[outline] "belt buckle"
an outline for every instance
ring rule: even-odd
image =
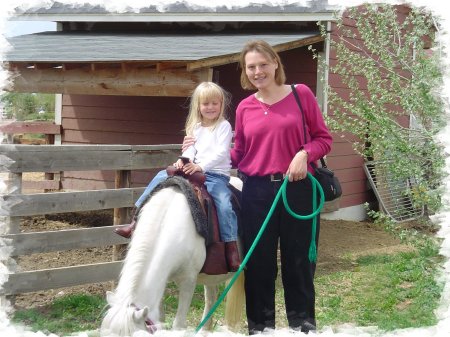
[[[279,182],[283,180],[285,176],[285,174],[277,173],[279,174],[271,174],[270,177],[270,181],[273,182]]]

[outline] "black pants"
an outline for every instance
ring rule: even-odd
[[[295,329],[300,327],[306,321],[315,325],[315,291],[313,282],[315,269],[315,263],[310,263],[308,256],[312,230],[312,220],[298,220],[291,216],[285,209],[281,198],[260,240],[247,264],[245,275],[246,307],[249,333],[253,334],[268,328],[275,329],[275,282],[278,270],[277,261],[278,241],[281,255],[281,273],[284,290],[286,312],[289,326]],[[245,252],[249,250],[265,219],[282,182],[271,182],[268,178],[248,177],[244,183],[242,197],[243,236]],[[306,215],[312,213],[312,191],[310,179],[305,179],[287,184],[287,199],[292,210],[297,214]],[[320,223],[317,216],[316,244],[318,248],[318,242]]]

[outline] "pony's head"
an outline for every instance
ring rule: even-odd
[[[144,331],[153,334],[156,330],[156,325],[149,319],[148,314],[149,311],[147,307],[142,308],[138,308],[132,304],[129,304],[123,301],[120,303],[116,300],[114,294],[110,292],[107,292],[107,300],[110,307],[103,319],[100,330],[100,336],[104,337],[108,336],[109,337],[113,336],[116,337],[133,336],[133,334],[139,331]]]

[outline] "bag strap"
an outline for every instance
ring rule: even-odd
[[[291,88],[297,103],[299,108],[301,112],[304,135],[304,139],[306,143],[306,121],[303,109],[301,103],[300,98],[295,88],[295,84],[291,84]],[[319,159],[320,160],[322,167],[327,168],[326,162],[325,161],[323,157]],[[312,163],[311,162],[312,166],[316,166]]]
[[[295,88],[295,84],[291,84],[291,88],[297,103],[299,108],[301,112],[302,120],[304,134],[304,138],[305,144],[307,140],[306,127],[306,122],[303,110],[301,103],[300,98]]]

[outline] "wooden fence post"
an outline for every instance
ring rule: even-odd
[[[22,173],[9,173],[8,176],[7,190],[7,194],[16,194],[20,195],[22,192]],[[20,232],[20,223],[21,217],[9,216],[7,218],[6,234],[16,234]]]
[[[131,185],[131,170],[118,170],[115,174],[115,189],[125,188],[129,188]],[[113,225],[120,225],[126,223],[127,218],[128,220],[129,213],[127,208],[114,208],[114,214]],[[113,248],[113,261],[117,261],[123,259],[126,249],[127,245],[115,245]],[[116,285],[116,281],[112,281],[112,289],[114,289]]]
[[[7,194],[22,194],[22,173],[8,173],[7,190]],[[15,234],[20,233],[20,225],[21,217],[7,215],[6,220],[6,234]],[[2,262],[8,267],[9,272],[16,272],[16,265],[13,256],[10,256],[8,260]],[[12,304],[14,304],[15,298],[14,294],[13,296],[0,296],[0,306],[6,305],[8,301]]]

